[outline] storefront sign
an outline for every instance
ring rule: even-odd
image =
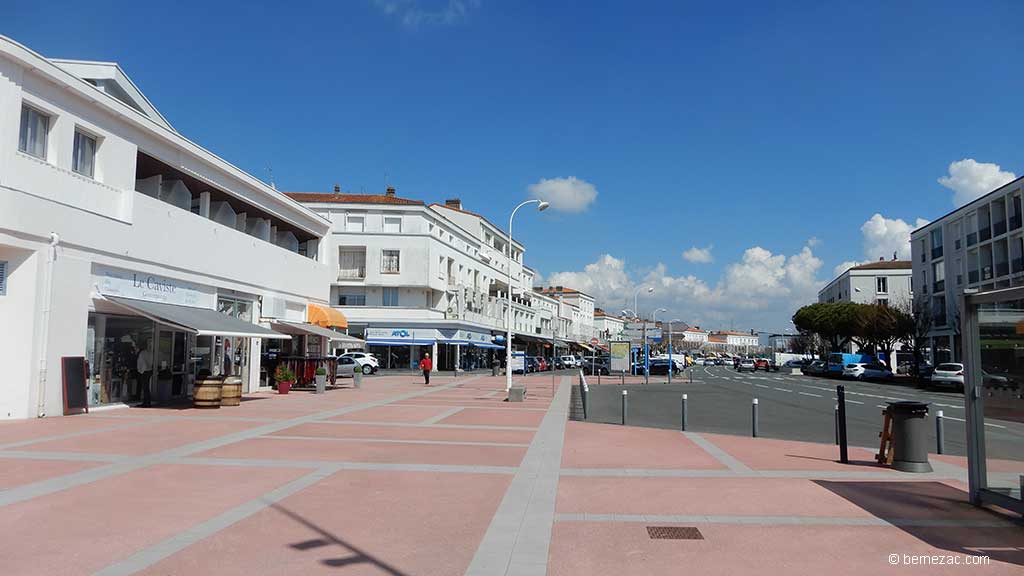
[[[487,333],[482,333],[469,330],[447,329],[440,329],[441,340],[461,343],[490,343],[492,339],[491,335]]]
[[[367,340],[435,340],[439,338],[438,330],[433,328],[367,328],[365,334]]]
[[[93,270],[93,283],[100,293],[104,295],[202,308],[216,308],[217,294],[215,288],[144,272],[94,265]]]

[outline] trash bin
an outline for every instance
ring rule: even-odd
[[[932,468],[928,460],[928,429],[927,425],[928,403],[914,401],[888,402],[892,420],[893,462],[893,468],[901,471],[918,473],[931,472]]]

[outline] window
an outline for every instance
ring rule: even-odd
[[[347,218],[346,231],[351,232],[363,232],[365,224],[365,218],[362,216],[348,216]]]
[[[887,277],[876,277],[876,292],[880,294],[884,294],[888,293],[887,286]]]
[[[22,105],[19,138],[19,150],[46,161],[47,151],[47,143],[50,117],[28,106]]]
[[[365,293],[365,289],[353,287],[344,287],[338,295],[338,306],[365,306],[366,302]]]
[[[400,272],[400,250],[382,250],[381,273],[390,274],[396,274]]]
[[[94,171],[96,147],[97,142],[95,138],[76,129],[74,137],[72,168],[74,172],[92,178],[94,175]]]
[[[360,279],[365,277],[365,248],[361,248],[339,247],[339,278]]]
[[[0,296],[6,296],[7,267],[7,261],[0,261]]]
[[[382,290],[382,306],[389,307],[398,306],[399,298],[398,296],[399,292],[399,288],[389,287],[384,287]]]
[[[385,217],[384,222],[383,231],[387,233],[401,233],[402,223],[401,217]]]

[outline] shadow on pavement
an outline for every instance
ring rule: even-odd
[[[339,568],[354,564],[366,563],[392,576],[408,576],[407,574],[366,552],[300,515],[277,503],[273,503],[272,508],[320,535],[321,537],[291,544],[290,547],[296,550],[303,551],[313,550],[324,547],[339,546],[352,554],[346,556],[322,559],[321,563],[330,567]]]
[[[987,555],[993,560],[1018,565],[1024,565],[1024,531],[1013,527],[921,526],[912,525],[914,520],[927,521],[985,520],[1019,522],[1016,518],[999,514],[993,510],[977,507],[969,503],[966,492],[940,482],[891,482],[881,481],[857,482],[814,480],[817,484],[854,504],[878,518],[892,523],[914,537],[936,548],[968,555]]]
[[[878,462],[871,460],[851,460],[848,461],[848,465],[852,466],[889,469],[889,467],[883,467]],[[794,454],[785,454],[785,457],[821,461],[840,463],[839,458],[825,458],[802,455]]]

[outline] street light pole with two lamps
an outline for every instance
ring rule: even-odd
[[[531,204],[537,204],[537,210],[541,211],[545,210],[549,207],[549,203],[538,199],[532,199],[520,203],[512,212],[509,219],[508,240],[508,246],[507,250],[508,264],[507,276],[508,280],[507,293],[506,326],[507,330],[506,339],[506,392],[510,392],[512,385],[512,295],[513,290],[512,285],[512,245],[513,239],[512,232],[513,220],[517,211],[524,206]],[[525,363],[524,365],[524,375],[525,373]]]

